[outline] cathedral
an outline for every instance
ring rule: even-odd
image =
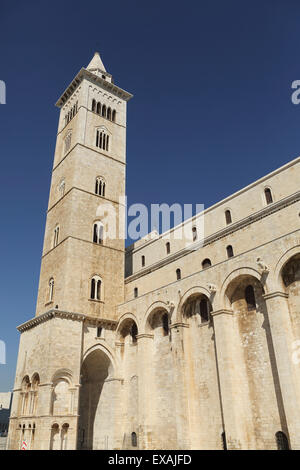
[[[19,326],[20,342],[8,438],[8,449],[74,450],[129,449],[226,449],[300,449],[300,156],[193,217],[190,221],[191,245],[187,244],[188,234],[177,236],[179,225],[161,234],[154,231],[125,248],[124,236],[106,237],[106,214],[108,206],[114,208],[116,232],[124,225],[126,149],[126,107],[132,95],[115,84],[96,52],[88,66],[81,69],[56,103],[60,111],[44,240],[36,311],[35,316]]]

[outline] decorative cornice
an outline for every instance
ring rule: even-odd
[[[233,310],[227,309],[219,309],[221,310],[214,311],[209,314],[213,317],[221,315],[231,315],[231,317],[234,313]]]
[[[235,232],[244,228],[249,225],[262,219],[290,205],[300,201],[300,191],[299,191],[279,201],[275,202],[255,213],[245,218],[231,224],[227,226],[215,233],[203,239],[203,243],[198,242],[198,248],[193,244],[171,255],[169,255],[165,258],[141,270],[136,273],[131,275],[124,280],[126,284],[131,282],[179,259],[197,250],[221,239]],[[155,242],[161,238],[150,241],[135,250],[131,250],[130,255],[150,244]]]
[[[144,338],[148,338],[153,339],[154,337],[154,335],[152,334],[148,334],[144,333],[146,334],[140,334],[136,335],[136,338],[139,339]]]
[[[290,296],[287,293],[279,291],[273,291],[275,292],[268,293],[263,295],[263,298],[266,300],[275,298],[279,297],[287,299]]]
[[[71,83],[63,93],[56,103],[57,107],[61,108],[72,95],[84,78],[91,82],[101,86],[101,87],[105,89],[116,96],[126,101],[129,101],[133,95],[129,93],[112,83],[105,80],[84,68],[82,68],[77,74]]]
[[[116,329],[117,325],[117,321],[108,319],[100,318],[95,317],[79,313],[65,311],[61,311],[56,309],[52,309],[40,315],[39,315],[28,321],[18,326],[17,328],[21,333],[25,331],[33,328],[46,321],[50,320],[54,318],[60,318],[67,319],[75,321],[79,321],[83,322],[86,321],[96,324],[94,325],[113,327],[111,328]]]
[[[169,326],[170,329],[182,327],[183,328],[189,328],[189,324],[181,322],[177,322],[172,324]]]

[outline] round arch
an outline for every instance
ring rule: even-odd
[[[201,286],[194,286],[186,291],[182,296],[179,303],[176,314],[175,321],[176,322],[182,322],[183,320],[183,308],[186,302],[190,297],[198,295],[203,295],[207,297],[210,301],[210,295],[211,295],[210,291],[206,288]]]
[[[262,284],[261,275],[258,270],[251,267],[242,267],[244,268],[239,268],[232,271],[225,279],[217,296],[216,303],[216,309],[230,308],[229,302],[226,294],[230,285],[233,281],[237,281],[239,277],[246,276],[253,277],[257,280]],[[269,283],[265,282],[263,286],[265,290],[265,293],[268,293],[270,291],[269,287]]]
[[[166,312],[170,316],[171,312],[170,305],[163,301],[155,301],[149,306],[144,315],[142,322],[142,327],[141,332],[145,333],[149,332],[149,321],[152,316],[156,313],[161,310]]]
[[[122,329],[126,322],[130,320],[134,322],[136,325],[139,333],[140,331],[140,324],[134,314],[130,312],[128,312],[124,314],[119,318],[118,326],[117,324],[116,334],[117,340],[120,340],[121,334]]]
[[[300,245],[297,245],[287,250],[279,259],[275,267],[274,273],[274,277],[275,289],[276,289],[280,290],[285,288],[284,287],[281,277],[282,270],[288,261],[294,256],[300,254]]]

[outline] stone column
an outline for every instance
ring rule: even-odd
[[[300,365],[294,364],[293,359],[293,354],[296,350],[292,348],[295,340],[293,334],[288,303],[288,294],[279,291],[263,295],[266,303],[272,339],[277,367],[282,398],[284,408],[290,443],[292,449],[300,449]]]
[[[211,313],[213,320],[216,348],[217,366],[219,378],[222,411],[223,415],[224,428],[228,450],[241,449],[245,450],[255,448],[255,443],[253,443],[250,436],[255,434],[251,428],[251,410],[243,377],[243,358],[239,354],[239,339],[235,330],[235,325],[233,319],[233,310],[222,309]]]
[[[176,412],[177,434],[177,449],[191,449],[189,414],[189,393],[187,385],[187,370],[184,351],[184,329],[190,327],[187,323],[177,322],[170,326],[171,331],[172,351],[174,368],[175,386],[176,387],[175,394]]]
[[[150,334],[137,334],[138,346],[138,402],[138,419],[139,427],[138,444],[140,449],[155,449],[155,384],[153,374],[153,341],[154,335]]]

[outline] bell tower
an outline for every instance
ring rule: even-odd
[[[55,104],[61,109],[59,120],[42,257],[36,316],[57,307],[60,311],[73,312],[103,318],[115,319],[115,306],[124,301],[124,241],[121,224],[124,214],[126,148],[126,113],[127,101],[133,96],[114,84],[112,77],[106,70],[97,51],[87,68],[82,68]]]
[[[110,408],[104,428],[109,430],[113,444],[120,433],[112,417],[112,412],[117,412],[121,383],[118,375],[114,375],[112,352],[115,341],[115,330],[117,322],[116,309],[117,305],[124,302],[124,239],[122,225],[125,215],[126,111],[127,101],[133,96],[113,83],[112,76],[107,72],[99,55],[95,54],[89,65],[81,69],[56,103],[60,110],[41,265],[36,316],[17,327],[21,334],[8,439],[8,449],[20,449],[25,446],[29,449],[74,449],[82,443],[84,428],[91,429],[84,421],[88,407],[84,405],[85,393],[82,398],[83,410],[79,406],[82,373],[85,369],[85,355],[96,347],[100,360],[93,363],[94,354],[88,365],[96,366],[96,375],[103,382],[110,373],[104,388]],[[80,427],[77,420],[82,413]]]

